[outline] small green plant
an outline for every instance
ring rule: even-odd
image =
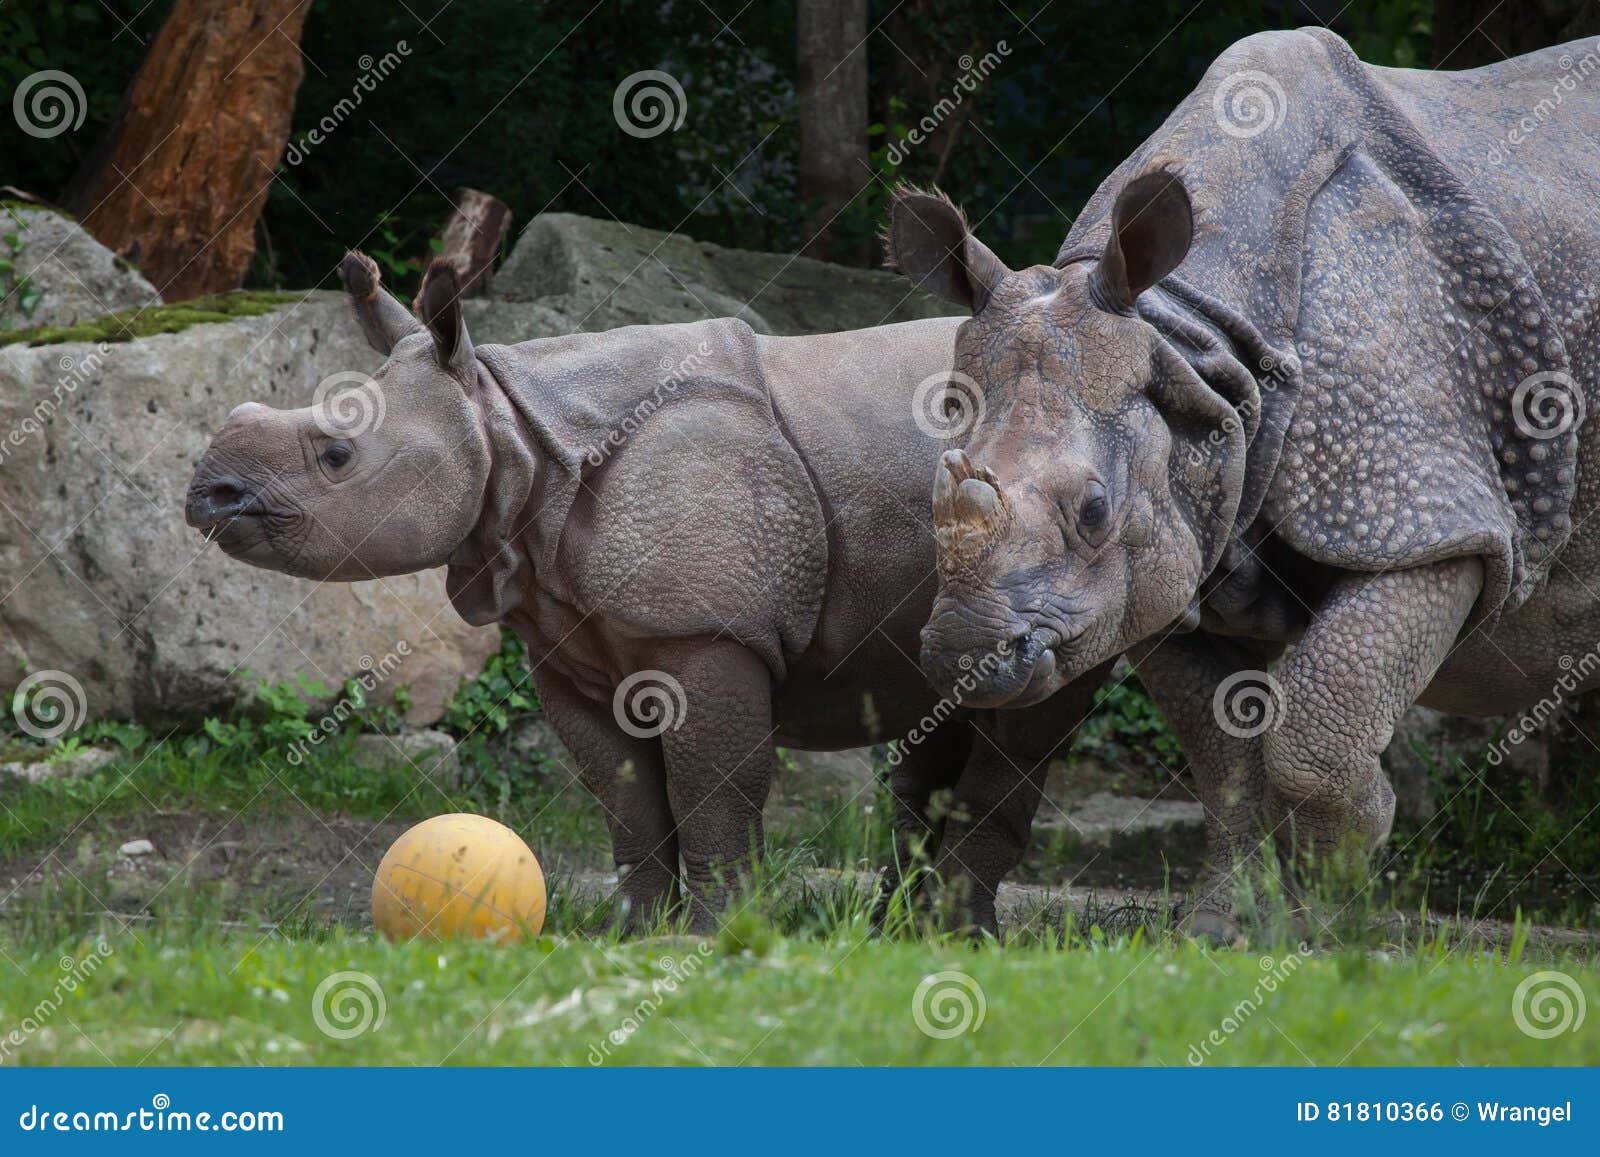
[[[535,712],[540,707],[528,667],[526,648],[512,631],[503,630],[500,650],[490,657],[478,678],[460,687],[440,722],[442,728],[463,737],[481,732],[493,735],[503,733],[517,715]]]
[[[1096,692],[1094,708],[1079,729],[1074,746],[1081,752],[1107,761],[1120,758],[1140,763],[1160,773],[1162,778],[1181,767],[1184,760],[1181,746],[1170,730],[1164,717],[1135,676],[1130,674],[1126,679],[1106,686]]]

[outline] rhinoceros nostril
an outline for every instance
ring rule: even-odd
[[[231,478],[214,480],[207,490],[206,496],[211,508],[211,513],[217,517],[228,517],[237,513],[247,505],[248,497],[241,481]]]

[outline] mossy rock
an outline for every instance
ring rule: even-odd
[[[199,324],[228,322],[239,318],[262,315],[301,299],[298,294],[270,291],[238,291],[224,294],[210,295],[171,305],[124,311],[105,315],[70,326],[46,326],[0,333],[0,346],[19,344],[34,346],[80,342],[93,343],[118,343],[141,337],[177,333]]]

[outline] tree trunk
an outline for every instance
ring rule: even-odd
[[[505,203],[486,193],[467,187],[456,191],[455,206],[441,234],[441,246],[438,256],[450,262],[457,272],[462,297],[476,297],[487,292],[493,272],[495,259],[510,225],[511,211]]]
[[[1434,0],[1432,67],[1456,70],[1482,66],[1559,43],[1600,34],[1600,0],[1473,0]]]
[[[867,0],[798,0],[798,36],[799,186],[801,197],[816,208],[807,226],[806,255],[857,266],[867,265],[871,250],[870,231],[856,222],[841,222],[842,212],[869,182],[868,141]]]
[[[235,288],[242,282],[254,251],[254,229],[290,131],[295,95],[304,69],[297,44],[310,0],[176,0],[129,92],[123,116],[101,170],[86,182],[84,224],[101,242],[137,264],[168,302]]]

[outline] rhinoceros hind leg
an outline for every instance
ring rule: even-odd
[[[1279,843],[1294,866],[1335,872],[1343,879],[1364,872],[1369,856],[1388,840],[1396,799],[1379,762],[1400,716],[1426,688],[1452,648],[1482,588],[1482,563],[1474,557],[1395,571],[1345,576],[1332,586],[1298,646],[1275,673],[1282,693],[1282,714],[1263,735],[1268,785],[1268,812]]]

